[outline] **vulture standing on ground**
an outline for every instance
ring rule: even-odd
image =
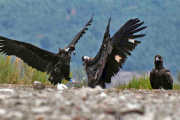
[[[166,89],[172,89],[173,87],[173,78],[170,71],[166,69],[165,68],[163,65],[163,59],[160,55],[156,55],[154,59],[155,68],[150,72],[150,82],[153,89],[157,89],[161,88]]]
[[[71,55],[72,51],[75,56],[75,45],[85,32],[86,31],[88,30],[87,26],[91,25],[91,23],[93,20],[93,14],[90,19],[85,25],[76,35],[69,45],[63,49],[60,49],[59,47],[59,52],[57,53],[53,53],[35,46],[31,44],[10,39],[0,36],[0,52],[1,52],[7,55],[15,55],[15,56],[20,58],[26,63],[33,68],[34,68],[42,72],[47,72],[48,75],[50,73],[49,81],[50,80],[52,85],[53,84],[61,83],[61,80],[64,78],[69,81],[74,82],[69,76],[70,72],[70,67]]]
[[[136,35],[132,35],[146,28],[146,25],[145,27],[137,28],[143,24],[143,22],[139,23],[140,21],[138,18],[134,19],[132,19],[127,22],[111,37],[110,36],[109,32],[110,22],[111,18],[110,17],[104,36],[101,47],[95,58],[93,58],[85,56],[82,57],[83,65],[84,66],[85,64],[85,70],[87,74],[88,78],[88,86],[93,88],[97,85],[99,85],[103,88],[107,87],[105,83],[111,83],[111,78],[118,73],[118,72],[124,63],[127,58],[127,55],[131,55],[130,51],[133,51],[137,45],[138,44],[141,42],[133,39],[145,36],[145,34]]]

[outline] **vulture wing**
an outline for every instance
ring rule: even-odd
[[[56,59],[56,54],[50,52],[43,49],[37,47],[31,44],[10,39],[0,36],[0,51],[1,53],[5,53],[7,55],[15,55],[15,56],[20,58],[26,63],[33,68],[34,68],[43,72],[50,61],[52,61],[55,57]]]
[[[81,36],[82,38],[83,33],[84,35],[86,30],[87,32],[88,28],[86,27],[91,25],[91,22],[93,22],[93,13],[90,19],[85,25],[76,35],[69,45],[70,46],[71,45],[75,45],[78,41],[80,38]]]
[[[86,68],[88,67],[92,67],[94,71],[96,71],[95,79],[98,80],[96,81],[97,83],[99,79],[103,71],[104,67],[105,66],[108,55],[109,54],[110,54],[113,48],[113,43],[110,39],[109,41],[110,37],[109,30],[111,18],[110,18],[108,22],[108,23],[105,34],[104,35],[103,41],[101,47],[99,51],[93,60],[87,63]]]
[[[133,35],[133,34],[142,30],[146,28],[146,26],[144,27],[140,27],[143,23],[144,22],[139,23],[137,23],[141,21],[138,19],[132,19],[127,22],[110,38],[109,32],[109,23],[104,36],[103,42],[99,51],[95,58],[90,62],[87,65],[87,67],[94,67],[94,68],[97,72],[97,77],[96,82],[98,82],[99,78],[104,80],[106,83],[110,83],[111,81],[111,77],[117,74],[120,69],[118,68],[122,68],[122,66],[127,58],[127,55],[131,55],[130,51],[134,51],[132,50],[141,42],[133,39],[145,36],[145,34],[135,35]]]

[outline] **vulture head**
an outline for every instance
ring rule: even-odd
[[[154,59],[154,60],[155,65],[159,65],[157,64],[162,65],[163,65],[163,57],[162,59],[161,55],[156,55]]]
[[[71,46],[66,47],[63,49],[61,50],[59,47],[59,54],[61,51],[66,53],[67,54],[71,53],[69,54],[73,53],[75,56],[75,46],[73,45],[69,45]]]
[[[69,52],[74,54],[75,56],[75,46],[74,45],[70,45],[68,48],[68,50]]]
[[[87,64],[90,58],[87,56],[82,56],[82,58],[83,66]]]

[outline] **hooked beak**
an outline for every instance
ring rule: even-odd
[[[74,49],[73,54],[75,55],[76,54]]]

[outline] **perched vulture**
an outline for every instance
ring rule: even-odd
[[[151,70],[153,71],[150,72],[150,82],[153,89],[157,89],[161,88],[166,89],[172,89],[173,87],[173,78],[170,71],[166,69],[165,68],[163,65],[163,59],[160,55],[156,55],[154,59],[155,68]]]
[[[141,42],[133,39],[145,36],[145,34],[136,35],[132,35],[146,28],[146,25],[145,27],[137,28],[140,26],[145,22],[138,23],[141,21],[138,18],[129,20],[111,37],[110,36],[109,32],[110,22],[111,18],[110,18],[105,32],[101,47],[100,47],[99,51],[95,57],[95,58],[88,57],[86,56],[82,56],[83,66],[85,65],[85,70],[87,74],[88,78],[88,86],[93,88],[97,85],[99,85],[103,88],[107,87],[105,83],[111,83],[111,78],[116,75],[122,66],[125,62],[127,58],[127,55],[131,55],[130,51],[133,51],[137,45],[138,44]]]
[[[72,51],[75,56],[75,45],[85,32],[86,31],[88,30],[87,26],[91,25],[91,23],[93,20],[93,14],[90,19],[85,25],[76,35],[69,45],[63,49],[59,49],[58,53],[53,53],[35,46],[29,43],[22,42],[15,40],[10,39],[0,36],[0,52],[5,54],[8,55],[15,55],[15,56],[20,58],[26,63],[33,68],[34,68],[42,72],[47,72],[48,75],[50,73],[49,81],[50,80],[52,85],[53,84],[61,83],[61,80],[64,78],[69,81],[74,82],[69,76],[70,72],[70,67],[71,55]]]

